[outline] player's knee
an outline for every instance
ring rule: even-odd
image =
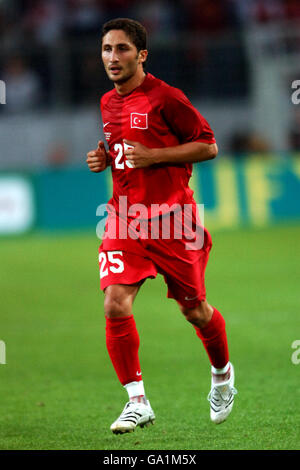
[[[108,294],[106,295],[105,296],[104,305],[104,309],[105,315],[109,318],[114,318],[126,316],[131,314],[131,306],[127,300],[127,299],[121,296]]]
[[[202,328],[206,326],[210,320],[211,319],[213,310],[211,306],[209,306],[207,302],[203,300],[197,307],[193,308],[189,308],[182,306],[181,305],[181,310],[185,317],[187,321],[188,321],[192,324],[200,328]]]

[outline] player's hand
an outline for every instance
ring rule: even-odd
[[[97,150],[93,150],[87,153],[87,159],[86,161],[90,170],[94,172],[101,172],[105,170],[109,163],[109,156],[105,149],[104,142],[99,140]]]
[[[149,148],[138,142],[131,141],[126,139],[123,139],[124,144],[126,144],[124,153],[126,158],[133,168],[142,168],[147,167],[155,163],[153,156],[153,149]]]

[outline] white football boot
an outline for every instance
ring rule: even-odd
[[[121,434],[129,432],[133,432],[136,427],[139,426],[142,428],[151,424],[154,424],[155,416],[149,401],[147,401],[147,405],[143,403],[138,403],[129,401],[125,406],[121,414],[116,421],[112,424],[110,428],[113,433],[117,434]]]
[[[210,403],[210,418],[214,423],[219,424],[226,420],[232,410],[234,402],[234,395],[237,394],[237,390],[234,387],[234,369],[232,364],[230,364],[231,372],[229,380],[218,383],[214,383],[212,377],[211,386],[211,390],[207,398]]]

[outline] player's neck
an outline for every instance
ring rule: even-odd
[[[138,72],[132,77],[127,81],[123,83],[115,83],[114,85],[116,90],[118,94],[123,95],[129,94],[129,93],[142,84],[146,76],[146,74],[143,69],[142,70]]]

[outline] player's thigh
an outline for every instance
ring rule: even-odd
[[[109,317],[116,316],[114,317],[130,315],[134,299],[140,287],[146,278],[150,277],[154,277],[158,274],[153,263],[149,258],[142,256],[137,246],[136,253],[129,252],[121,250],[104,250],[100,245],[99,252],[100,286],[105,293],[105,314]]]
[[[206,251],[201,251],[201,253],[195,254],[194,262],[189,259],[189,260],[174,258],[169,264],[164,267],[165,272],[164,277],[168,287],[168,297],[173,298],[183,307],[187,309],[193,309],[206,303],[205,270],[209,255]],[[198,311],[202,310],[200,306]]]
[[[158,240],[153,242],[153,249],[151,255],[159,273],[163,274],[166,283],[168,287],[168,297],[173,298],[184,307],[192,309],[197,306],[206,299],[205,278],[205,271],[209,256],[210,245],[206,245],[199,250],[187,250],[184,240]]]

